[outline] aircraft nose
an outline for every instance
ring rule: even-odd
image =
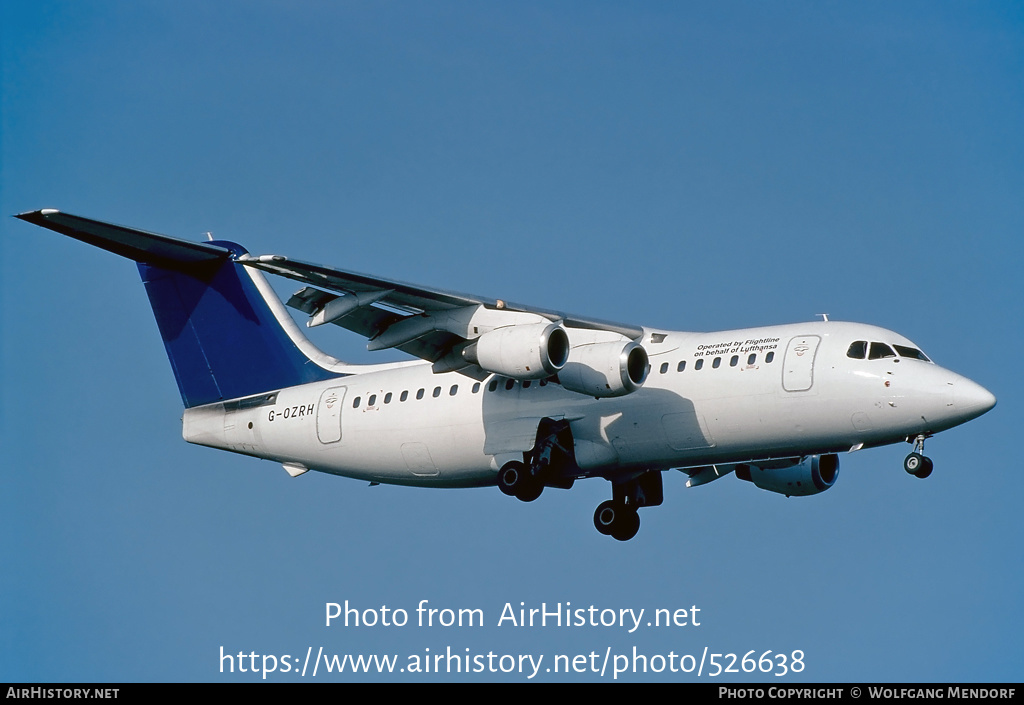
[[[997,403],[995,396],[981,385],[966,379],[961,379],[954,385],[953,402],[958,412],[972,419],[977,417],[992,409]]]

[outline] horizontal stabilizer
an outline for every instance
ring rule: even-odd
[[[284,388],[341,377],[345,374],[329,368],[335,360],[322,354],[303,338],[261,274],[235,262],[235,258],[248,254],[242,246],[224,241],[197,243],[63,213],[51,208],[17,215],[19,219],[38,225],[135,261],[148,294],[160,333],[186,408],[273,392]]]
[[[20,219],[57,232],[138,262],[173,270],[192,269],[206,265],[214,266],[230,257],[230,250],[211,244],[197,243],[68,214],[52,209],[44,209],[15,215]]]

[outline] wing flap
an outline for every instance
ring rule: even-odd
[[[340,318],[332,319],[331,323],[369,339],[373,339],[392,325],[406,318],[399,314],[369,305],[355,307]],[[454,347],[465,340],[461,337],[446,331],[430,330],[408,341],[394,346],[395,348],[420,359],[435,362],[449,354]],[[346,298],[352,294],[342,297],[311,287],[306,287],[293,295],[286,304],[312,317],[333,301]],[[471,364],[464,362],[459,365],[449,369],[463,369]]]

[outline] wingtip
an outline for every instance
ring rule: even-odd
[[[23,220],[29,221],[33,219],[33,217],[43,217],[59,213],[59,210],[50,208],[46,208],[38,210],[20,213],[13,216]]]

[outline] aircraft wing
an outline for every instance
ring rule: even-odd
[[[489,312],[487,329],[533,319],[560,323],[565,327],[615,333],[635,341],[643,335],[643,328],[526,306],[502,300],[419,286],[407,283],[295,260],[278,255],[241,257],[242,264],[310,285],[294,294],[286,304],[311,316],[308,326],[330,323],[343,327],[369,339],[368,349],[374,350],[392,347],[434,363],[437,371],[459,369],[471,375],[470,365],[459,355],[459,347],[473,339],[479,326],[464,325],[475,312]]]
[[[383,292],[384,296],[374,302],[414,314],[475,305],[481,305],[498,310],[533,313],[552,320],[561,320],[567,327],[584,329],[613,331],[632,339],[637,339],[643,335],[643,327],[583,317],[556,311],[526,306],[502,300],[425,287],[295,260],[278,255],[264,255],[243,260],[244,264],[315,286],[344,294],[373,294]],[[307,311],[299,306],[293,305],[301,310]]]
[[[550,325],[596,332],[596,336],[638,342],[643,334],[643,328],[526,306],[502,300],[425,287],[273,255],[252,256],[225,247],[234,243],[197,243],[73,215],[50,209],[17,214],[19,218],[142,263],[197,274],[219,267],[226,259],[306,284],[286,304],[309,315],[308,327],[332,322],[367,338],[369,350],[395,348],[433,363],[436,372],[457,370],[474,377],[486,376],[478,362],[481,354],[494,361],[490,371],[504,370],[512,376],[541,374],[533,361],[521,372],[516,363],[500,360],[509,344],[525,353],[541,336],[546,341]],[[609,387],[601,379],[592,384],[579,382],[584,393],[600,394]],[[514,328],[513,339],[491,335],[483,352],[476,344],[484,335],[499,330],[509,333]],[[647,362],[645,353],[642,360],[635,356],[631,376],[641,380],[640,370]],[[619,360],[619,351],[605,350],[609,359]],[[561,351],[558,357],[565,358],[568,351]],[[565,339],[565,332],[553,334]]]

